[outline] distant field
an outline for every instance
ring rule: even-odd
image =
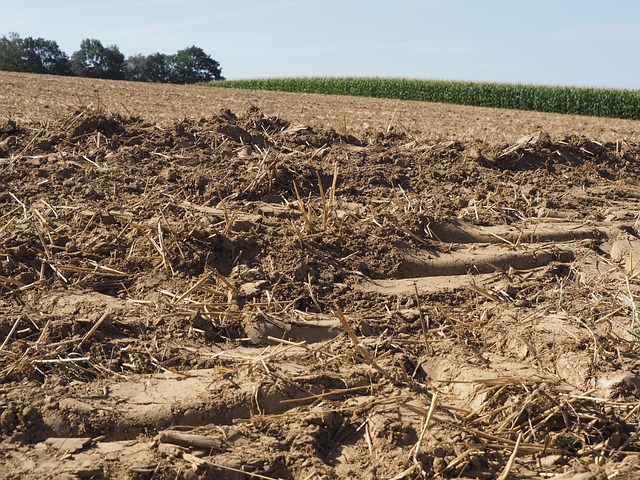
[[[640,119],[640,90],[619,90],[591,88],[541,86],[520,84],[507,84],[380,78],[279,78],[225,81],[206,84],[213,87],[219,87],[243,89],[358,96],[422,101],[556,113],[630,119]]]

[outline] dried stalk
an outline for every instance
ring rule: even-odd
[[[307,226],[308,232],[313,232],[313,225],[311,221],[310,216],[311,212],[305,206],[304,202],[301,197],[296,183],[294,180],[293,184],[295,193],[297,198],[297,202],[299,210],[300,211],[305,224]]]
[[[388,372],[384,369],[374,360],[366,347],[361,344],[340,308],[336,307],[337,314],[340,321],[347,334],[352,342],[353,346],[361,353],[364,358],[365,362],[380,372],[385,377],[393,381],[393,379]]]
[[[101,317],[97,320],[90,330],[85,334],[77,346],[75,350],[80,350],[84,344],[95,332],[109,315],[109,312],[104,312]]]
[[[518,436],[517,440],[512,453],[503,471],[497,479],[498,480],[507,480],[508,477],[512,468],[522,440],[522,432]]]
[[[11,329],[0,347],[0,352],[2,351],[9,341],[15,332],[19,323],[22,317],[18,317],[14,323]]]
[[[413,450],[412,457],[414,463],[418,463],[417,455],[419,454],[420,448],[426,432],[429,426],[432,417],[435,411],[436,407],[438,403],[438,395],[435,391],[431,400],[431,404],[428,411],[427,416],[425,417],[423,426],[419,437],[415,445]]]
[[[204,448],[210,450],[215,450],[219,451],[222,447],[222,443],[221,439],[214,437],[188,433],[172,430],[164,430],[158,433],[158,440],[163,443],[167,443],[187,447]]]

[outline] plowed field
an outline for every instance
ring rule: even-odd
[[[0,73],[0,478],[273,479],[555,478],[576,479],[639,478],[640,464],[640,161],[639,122],[394,101],[102,81]]]

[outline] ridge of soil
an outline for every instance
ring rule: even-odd
[[[380,100],[101,81],[0,72],[0,449],[3,478],[541,478],[631,478],[640,468],[637,298],[640,292],[640,147],[637,122]]]

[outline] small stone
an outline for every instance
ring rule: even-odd
[[[359,328],[360,332],[363,336],[371,336],[372,332],[372,331],[371,327],[368,321],[364,319],[363,318],[360,322]]]
[[[547,468],[552,467],[552,466],[561,464],[564,457],[561,455],[548,455],[541,458],[540,459],[540,465],[545,468]]]
[[[237,232],[247,232],[251,230],[251,229],[255,227],[255,223],[253,221],[249,220],[237,220],[233,223],[232,230],[232,231]]]
[[[0,428],[6,431],[11,430],[16,420],[16,415],[12,410],[8,409],[3,411],[0,415]]]
[[[77,452],[81,450],[91,443],[91,438],[87,437],[79,438],[63,438],[51,437],[46,439],[44,443],[49,447],[58,451],[67,453],[72,454]]]
[[[624,397],[630,395],[636,397],[640,397],[640,377],[632,372],[626,371],[618,371],[604,375],[599,379],[598,384],[600,391],[600,395],[606,398]]]
[[[242,285],[239,290],[241,295],[246,298],[251,299],[260,296],[267,282],[263,280],[259,281],[249,282]]]
[[[39,412],[35,407],[31,406],[25,406],[22,411],[22,415],[24,419],[28,421],[32,421],[39,417]]]
[[[162,172],[162,177],[168,182],[176,182],[179,178],[179,173],[174,169],[167,169]]]
[[[94,412],[95,408],[91,405],[87,403],[71,398],[63,398],[59,403],[60,409],[73,412],[80,414],[90,414]]]

